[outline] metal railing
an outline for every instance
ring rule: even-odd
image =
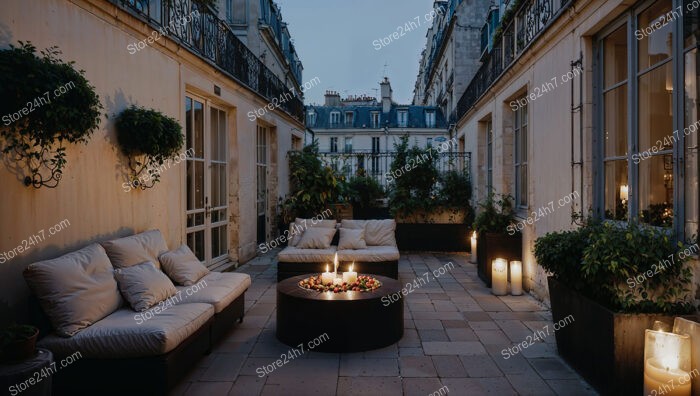
[[[493,43],[493,49],[474,76],[449,118],[451,122],[456,122],[470,110],[483,95],[515,61],[539,36],[546,29],[558,18],[563,8],[569,5],[574,0],[530,0],[524,2],[515,12],[512,20],[506,21],[506,25],[502,27],[501,39]]]
[[[325,165],[329,166],[339,173],[349,178],[363,172],[359,170],[361,169],[368,175],[372,176],[385,188],[390,184],[391,178],[387,177],[391,170],[391,166],[397,154],[396,152],[387,152],[356,151],[349,153],[331,153],[327,152],[319,153],[319,156]],[[432,149],[431,153],[439,173],[443,174],[449,171],[457,171],[470,177],[471,161],[471,152],[438,152]]]
[[[235,35],[224,20],[220,19],[211,9],[191,0],[108,0],[112,3],[150,25],[161,34],[179,43],[185,48],[209,63],[213,64],[231,78],[272,102],[275,97],[280,102],[279,107],[303,123],[305,114],[303,101],[298,97],[296,92],[290,89],[245,46]],[[280,101],[280,98],[288,98],[291,92],[292,99]]]

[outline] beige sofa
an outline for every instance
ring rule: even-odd
[[[210,351],[213,345],[225,335],[236,321],[242,321],[244,313],[244,294],[252,282],[248,274],[209,272],[194,285],[186,286],[170,284],[178,293],[142,312],[135,312],[125,301],[125,291],[119,288],[115,279],[119,270],[148,262],[153,263],[160,275],[156,274],[162,281],[160,258],[168,249],[160,231],[154,230],[128,237],[89,246],[55,259],[31,264],[25,271],[25,277],[48,319],[51,328],[44,327],[38,346],[53,351],[56,362],[79,351],[81,358],[58,372],[53,379],[55,390],[60,394],[100,394],[111,393],[166,394],[199,359]]]
[[[354,262],[356,272],[387,276],[398,280],[398,261],[400,256],[395,237],[396,224],[393,219],[379,220],[342,220],[340,224],[332,220],[324,220],[314,224],[309,220],[297,219],[290,226],[290,231],[295,228],[300,231],[293,238],[288,238],[288,246],[278,254],[278,281],[298,275],[323,272],[328,264],[332,268],[334,256],[337,252],[340,265],[339,271],[345,271],[348,265]],[[361,249],[338,249],[337,232],[332,245],[326,248],[318,249],[305,249],[297,246],[305,230],[312,227],[358,229],[363,229],[366,247]]]

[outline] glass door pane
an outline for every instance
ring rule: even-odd
[[[258,217],[257,226],[257,243],[264,243],[266,240],[266,226],[267,218],[266,214],[267,198],[267,128],[258,125],[256,139],[256,171],[257,193],[257,213]]]
[[[207,261],[204,237],[206,222],[206,202],[204,184],[204,171],[205,167],[204,148],[204,102],[186,96],[185,101],[186,145],[188,150],[195,154],[186,158],[187,172],[186,188],[187,192],[186,222],[187,232],[187,244],[201,261]]]
[[[209,162],[210,176],[210,190],[211,206],[210,210],[211,242],[211,260],[213,264],[227,259],[228,255],[227,224],[228,203],[227,190],[227,161],[226,157],[227,131],[226,113],[222,110],[210,106],[210,149],[211,157]]]

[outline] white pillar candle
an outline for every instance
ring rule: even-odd
[[[477,263],[477,235],[475,230],[472,234],[471,239],[471,247],[470,262],[473,263]]]
[[[333,281],[333,285],[342,285],[343,281],[343,279],[339,277],[335,277]]]
[[[498,258],[492,261],[492,293],[495,295],[507,295],[507,286],[508,264],[507,260],[500,258]]]
[[[349,271],[344,272],[343,275],[343,281],[349,284],[350,284],[354,283],[357,279],[357,272],[353,272],[353,268],[354,264],[349,267]]]
[[[662,331],[645,330],[644,367],[644,395],[690,396],[692,379],[690,375],[691,365],[691,338],[686,334],[681,335]]]
[[[691,340],[691,368],[693,371],[700,368],[700,323],[680,317],[676,317],[674,321],[673,333],[678,334],[686,334],[690,336]],[[691,386],[694,396],[700,396],[700,375],[694,375],[692,379],[692,386]]]
[[[322,273],[321,277],[322,279],[322,283],[325,285],[333,283],[334,275],[334,274],[329,272],[329,267],[327,264],[326,268],[326,272]]]
[[[511,293],[511,294],[516,296],[522,294],[522,261],[511,261],[510,264]]]
[[[689,372],[675,368],[670,368],[657,358],[650,358],[646,360],[644,371],[644,395],[684,396],[691,396],[691,378]]]

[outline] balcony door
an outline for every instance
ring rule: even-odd
[[[225,111],[214,106],[204,99],[187,95],[185,101],[186,145],[192,155],[187,157],[187,203],[186,212],[187,224],[186,228],[187,244],[199,259],[208,267],[215,267],[228,259],[228,238],[227,149],[227,120]]]
[[[258,124],[256,138],[256,164],[257,196],[256,200],[257,220],[257,244],[266,242],[267,206],[268,198],[267,178],[268,166],[268,129]]]

